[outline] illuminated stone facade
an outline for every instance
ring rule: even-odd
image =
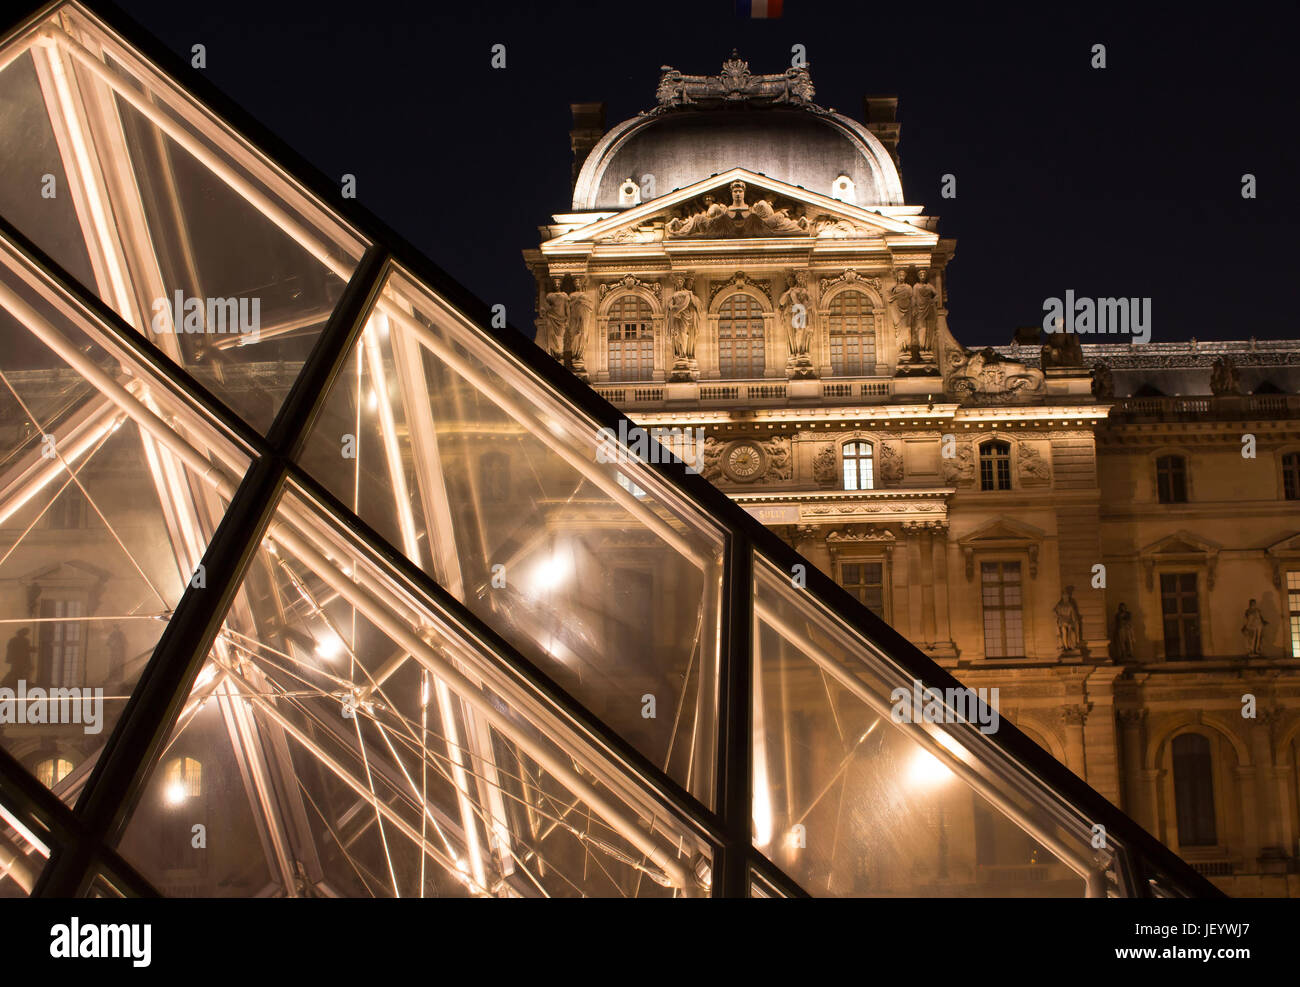
[[[1012,345],[969,351],[953,335],[945,273],[956,247],[921,206],[905,205],[898,169],[896,99],[867,98],[866,125],[816,106],[806,69],[758,77],[733,55],[716,78],[665,71],[656,108],[606,130],[600,104],[575,104],[573,203],[524,255],[538,288],[537,342],[642,425],[705,429],[701,472],[970,687],[999,687],[1002,714],[1232,894],[1286,896],[1299,894],[1300,532],[1300,344],[1281,342],[1078,344],[1076,337],[1019,330]]]

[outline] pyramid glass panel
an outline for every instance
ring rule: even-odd
[[[247,453],[188,405],[172,383],[142,362],[113,329],[83,310],[7,245],[0,245],[0,415],[0,615],[7,667],[0,683],[0,745],[29,766],[47,762],[54,755],[70,769],[36,774],[67,801],[74,801],[188,584],[205,580],[197,569],[212,533],[250,462]]]
[[[710,860],[707,846],[629,774],[561,723],[499,655],[469,636],[457,620],[388,575],[364,547],[344,533],[345,523],[292,492],[286,496],[131,820],[121,850],[163,893],[184,895],[457,896],[674,896],[706,894]]]
[[[327,320],[364,249],[364,243],[284,173],[150,65],[124,41],[72,7],[65,7],[27,32],[0,60],[0,102],[7,126],[6,154],[0,164],[0,208],[9,220],[134,327],[260,429],[268,427],[294,376]]]
[[[600,436],[600,425],[564,406],[536,377],[437,298],[400,273],[391,278],[326,403],[301,460],[332,492],[602,719],[707,804],[712,795],[723,541],[718,527],[633,456]]]
[[[26,897],[31,895],[50,855],[48,837],[23,821],[0,794],[0,899]]]
[[[754,843],[812,894],[915,897],[1084,896],[1090,875],[1097,889],[1111,890],[1115,872],[1112,850],[1091,847],[1092,825],[1053,800],[1025,800],[1011,775],[982,749],[1001,723],[975,693],[953,697],[913,678],[869,641],[812,601],[806,591],[768,564],[758,566],[755,591],[756,639],[754,677]]]

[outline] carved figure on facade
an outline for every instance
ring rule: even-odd
[[[813,462],[814,481],[823,486],[835,484],[838,478],[838,464],[833,446],[828,445],[815,455]]]
[[[664,228],[668,238],[718,238],[809,235],[810,223],[801,204],[794,202],[780,203],[771,196],[760,197],[751,204],[747,200],[747,184],[738,180],[729,185],[731,200],[729,205],[719,202],[712,193],[701,197],[701,207],[667,221]]]
[[[1092,374],[1091,391],[1094,397],[1105,400],[1114,397],[1114,386],[1113,373],[1107,364],[1099,361],[1093,365]]]
[[[1024,485],[1036,485],[1049,483],[1051,479],[1051,472],[1049,464],[1036,447],[1026,443],[1020,443],[1017,456],[1020,479]]]
[[[1256,600],[1251,598],[1243,617],[1242,634],[1247,646],[1247,657],[1256,657],[1261,655],[1262,638],[1264,627],[1268,622],[1263,617]]]
[[[561,278],[552,278],[553,289],[545,294],[541,303],[539,320],[545,329],[548,350],[553,357],[562,361],[564,357],[565,337],[569,323],[569,295],[562,290]]]
[[[809,353],[813,333],[812,320],[813,298],[808,286],[808,271],[800,270],[787,277],[787,290],[783,293],[778,302],[786,330],[789,347],[789,358],[786,369],[790,379],[804,379],[816,376]]]
[[[1044,341],[1040,351],[1040,365],[1042,369],[1083,367],[1084,363],[1082,350],[1078,334],[1062,330],[1057,332],[1045,333],[1043,337]]]
[[[1135,653],[1135,641],[1133,623],[1133,615],[1125,603],[1120,602],[1114,618],[1112,636],[1114,658],[1118,661],[1130,661],[1134,659]]]
[[[785,481],[791,479],[792,474],[791,455],[791,443],[788,437],[779,436],[763,442],[762,446],[766,462],[766,470],[763,476],[764,481]]]
[[[912,290],[911,324],[909,341],[912,361],[917,361],[922,353],[932,353],[937,328],[938,290],[929,280],[929,271],[923,268],[917,272],[917,281]]]
[[[1216,396],[1240,394],[1241,388],[1238,370],[1232,358],[1226,355],[1215,358],[1211,371],[1210,385],[1212,394]]]
[[[683,275],[677,274],[672,279],[673,290],[665,303],[669,336],[673,347],[674,361],[669,381],[689,381],[698,377],[698,364],[695,357],[695,348],[700,324],[703,318],[702,304],[694,291],[694,278],[687,280]]]
[[[1061,654],[1078,653],[1081,649],[1081,616],[1077,603],[1073,597],[1073,586],[1069,585],[1064,588],[1061,597],[1054,606],[1052,611],[1057,624],[1058,642]]]
[[[702,460],[701,475],[707,480],[715,480],[721,476],[722,472],[721,463],[724,444],[715,437],[709,435],[704,442],[701,459]]]
[[[945,483],[954,486],[973,482],[975,477],[975,460],[974,449],[970,443],[961,443],[956,446],[955,455],[951,458],[941,458],[941,472]]]
[[[990,347],[978,351],[952,350],[948,358],[950,366],[947,382],[947,391],[960,400],[968,400],[974,403],[999,403],[1020,395],[1037,395],[1044,390],[1044,376],[1040,370],[1007,360]]]
[[[586,282],[583,278],[568,295],[567,316],[567,331],[565,345],[568,366],[577,376],[585,378],[586,374],[585,361],[585,350],[587,345],[589,316],[594,307],[586,289]]]
[[[661,66],[661,77],[656,90],[658,105],[652,113],[663,113],[681,107],[704,108],[733,105],[742,102],[758,105],[794,105],[817,112],[826,112],[812,103],[815,92],[808,66],[791,67],[778,74],[753,74],[735,50],[724,63],[718,76],[688,75],[670,66]]]
[[[880,468],[880,476],[883,483],[891,485],[901,483],[903,476],[903,462],[902,455],[893,443],[882,442],[879,446]]]
[[[896,334],[897,343],[900,354],[908,351],[912,329],[912,315],[913,289],[906,279],[906,272],[901,268],[894,271],[895,282],[889,293],[889,302],[892,307],[893,317],[893,324]]]

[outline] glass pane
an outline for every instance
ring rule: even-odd
[[[121,846],[121,852],[166,894],[236,896],[697,896],[708,892],[710,858],[704,845],[637,779],[577,735],[497,656],[486,651],[461,626],[390,578],[344,531],[345,526],[291,491],[285,497],[161,759],[154,767]]]
[[[399,274],[392,278],[314,428],[302,461],[314,476],[557,682],[706,803],[712,800],[722,538],[702,514],[595,425],[576,414],[527,371],[433,297]],[[690,436],[697,455],[703,439]]]
[[[233,491],[249,465],[248,455],[186,405],[180,394],[133,358],[108,330],[86,316],[0,242],[0,432],[0,630],[4,664],[0,668],[0,743],[65,800],[73,803],[196,568]]]
[[[22,819],[0,798],[0,899],[29,897],[49,860],[51,843],[49,834]]]
[[[917,716],[910,716],[914,689],[924,689],[869,641],[816,604],[810,595],[760,559],[756,567],[754,686],[754,844],[811,894],[869,896],[1082,896],[1088,874],[1097,889],[1114,882],[1113,851],[1091,849],[1091,826],[1048,792],[1028,785],[1027,776],[979,728],[998,728],[990,709],[944,697],[933,707],[925,693]],[[969,723],[950,714],[964,711]]]
[[[38,27],[43,44],[30,35],[12,49],[23,52],[0,75],[0,104],[7,144],[21,149],[1,166],[3,214],[105,302],[259,429],[267,428],[363,252],[363,242],[287,176],[88,15],[69,6]]]

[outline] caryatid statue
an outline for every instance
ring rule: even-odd
[[[787,331],[790,356],[786,369],[791,378],[807,378],[815,376],[809,352],[812,336],[812,295],[808,285],[808,271],[800,270],[787,279],[788,287],[778,301]]]
[[[904,352],[910,353],[915,336],[912,320],[913,288],[906,282],[906,271],[900,268],[894,271],[895,285],[890,291],[889,300],[895,308],[894,326],[900,355]]]
[[[693,290],[694,279],[687,280],[683,275],[675,274],[672,278],[673,290],[665,302],[668,327],[674,355],[674,363],[669,377],[669,381],[689,381],[694,379],[699,369],[695,357],[695,347],[702,316],[701,302]]]
[[[923,268],[918,271],[918,281],[912,289],[911,320],[911,331],[910,340],[913,360],[917,359],[917,351],[932,352],[937,327],[938,289],[928,281],[928,270]]]
[[[565,339],[569,325],[569,296],[561,288],[561,279],[553,278],[553,289],[545,294],[541,306],[540,320],[545,327],[548,346],[548,350],[553,357],[563,362],[565,353]]]
[[[581,378],[586,376],[584,357],[587,343],[587,317],[593,306],[585,291],[585,278],[568,294],[566,352],[570,369]]]
[[[1268,623],[1263,617],[1255,599],[1250,599],[1244,615],[1241,631],[1248,648],[1248,656],[1259,656],[1261,652],[1262,636],[1265,624]]]
[[[1076,602],[1073,598],[1073,585],[1065,587],[1060,599],[1053,608],[1053,614],[1057,622],[1058,642],[1062,653],[1075,652],[1080,650],[1081,634],[1081,616]]]

